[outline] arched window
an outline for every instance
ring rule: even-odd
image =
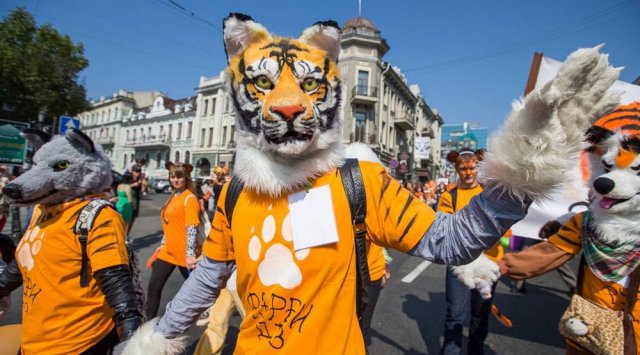
[[[185,156],[184,163],[188,164],[189,162],[190,164],[190,151],[187,150],[185,153]]]
[[[156,169],[157,169],[161,167],[161,154],[159,151],[156,156]]]
[[[175,153],[175,160],[174,160],[176,164],[180,162],[180,153],[181,152],[177,151]]]
[[[127,165],[127,154],[124,154],[123,163],[123,169],[126,169]]]

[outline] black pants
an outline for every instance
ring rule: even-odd
[[[110,333],[109,333],[95,345],[83,352],[82,355],[100,355],[111,354],[111,350],[119,343],[119,337],[115,326]]]
[[[176,266],[176,265],[167,262],[160,259],[157,259],[153,264],[152,271],[148,286],[147,303],[146,314],[148,320],[155,318],[158,312],[163,287]],[[178,267],[182,275],[186,279],[190,275],[186,267]]]
[[[362,316],[362,331],[366,345],[369,346],[371,342],[370,327],[373,315],[378,299],[380,292],[382,288],[382,281],[380,278],[379,280],[371,281],[371,284],[367,287],[369,299],[369,302],[367,306],[364,310]]]

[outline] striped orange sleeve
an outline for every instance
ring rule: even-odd
[[[548,241],[560,249],[568,253],[575,255],[579,253],[581,249],[581,239],[583,219],[583,213],[579,213],[570,218],[560,229],[557,233],[551,236]]]
[[[369,162],[360,162],[367,198],[367,209],[366,224],[369,232],[368,236],[375,244],[396,249],[406,253],[415,246],[430,226],[435,218],[435,213],[428,205],[416,198],[397,181],[388,174],[385,168],[378,164]]]

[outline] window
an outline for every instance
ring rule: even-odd
[[[224,145],[226,144],[227,129],[226,125],[223,129],[223,133],[222,140],[221,144]]]
[[[180,140],[181,139],[182,127],[182,123],[178,123],[176,137],[177,140]]]
[[[214,115],[215,113],[216,102],[216,98],[213,98],[211,102],[211,115]]]
[[[134,128],[132,131],[133,135],[132,140],[135,141],[136,141],[136,135],[137,137],[136,132],[137,132]]]
[[[206,99],[205,98],[204,103],[202,114],[203,116],[207,116],[208,114],[208,107],[209,101],[210,100]]]
[[[368,94],[368,80],[369,74],[367,71],[359,70],[358,73],[356,91],[356,95],[360,95],[367,96]]]
[[[186,164],[190,163],[190,151],[187,150],[185,153],[185,157],[184,162]]]
[[[355,122],[355,128],[354,141],[357,142],[362,142],[366,143],[365,131],[366,125],[366,113],[362,112],[356,112],[358,111],[354,112]]]
[[[161,166],[161,154],[159,151],[156,155],[156,169],[159,169]]]
[[[213,133],[213,128],[209,128],[209,137],[207,146],[210,147],[212,147]]]
[[[201,129],[200,140],[199,138],[200,143],[200,147],[204,147],[205,141],[205,139],[206,129],[202,128],[204,129]]]
[[[180,162],[180,153],[181,152],[177,151],[175,153],[175,162],[176,164]]]
[[[123,159],[123,169],[126,169],[127,165],[127,154],[124,154]]]
[[[230,141],[235,141],[235,125],[233,126],[231,126],[230,137]]]
[[[191,139],[193,124],[193,122],[188,122],[187,125],[186,139]]]
[[[171,140],[172,136],[172,124],[169,124],[168,126],[168,130],[167,134],[168,140]]]
[[[151,138],[152,128],[150,127],[148,127],[147,132],[147,138],[149,139]]]

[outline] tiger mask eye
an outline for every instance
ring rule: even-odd
[[[254,79],[254,84],[259,88],[265,90],[269,90],[273,88],[273,84],[269,78],[265,75],[260,75]]]
[[[314,90],[318,88],[319,84],[318,80],[314,78],[307,78],[305,79],[304,79],[301,85],[302,89],[307,92],[313,91]]]

